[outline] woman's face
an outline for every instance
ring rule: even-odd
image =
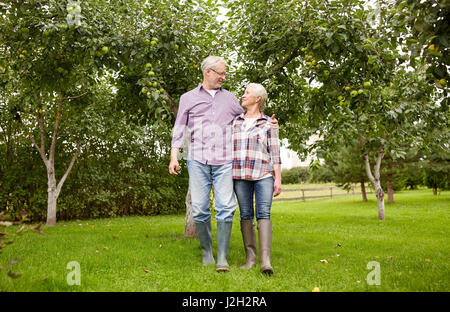
[[[252,87],[247,87],[242,97],[241,104],[242,106],[247,108],[250,106],[254,105],[258,105],[258,97],[255,95]]]

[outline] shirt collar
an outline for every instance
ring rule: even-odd
[[[269,117],[266,115],[262,113],[261,112],[260,118],[259,116],[257,120],[262,120],[260,119],[269,120]],[[245,112],[241,113],[238,117],[238,119],[245,119]]]
[[[203,90],[208,91],[203,87],[202,83],[199,83],[197,88],[199,92],[201,89],[205,89]],[[217,89],[215,90],[221,91],[222,89],[222,87],[220,87]]]

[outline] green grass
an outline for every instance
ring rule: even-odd
[[[418,190],[395,193],[395,204],[386,204],[386,221],[378,221],[376,202],[372,194],[368,203],[361,202],[360,195],[302,201],[280,202],[273,203],[272,216],[274,227],[272,262],[275,272],[272,278],[259,273],[259,267],[244,272],[239,269],[245,258],[239,226],[239,212],[235,216],[228,260],[232,271],[228,273],[215,273],[215,266],[202,266],[201,261],[201,251],[197,240],[183,237],[184,229],[184,215],[143,217],[133,217],[67,222],[58,222],[57,227],[43,228],[45,235],[29,232],[17,237],[15,242],[3,249],[0,255],[0,290],[5,291],[228,291],[310,292],[316,286],[322,291],[450,291],[450,229],[449,225],[450,205],[450,192],[443,192],[438,196],[433,196],[431,190]],[[81,270],[81,286],[69,286],[65,279],[70,270],[65,267],[71,260],[79,262]],[[381,285],[367,285],[366,277],[371,270],[366,267],[369,261],[376,261],[380,264]],[[19,259],[19,263],[12,265],[12,271],[21,274],[20,278],[12,279],[7,275],[9,259]],[[18,226],[10,226],[0,231],[15,232]],[[213,222],[213,233],[215,239],[215,222]],[[325,258],[327,264],[321,262]]]

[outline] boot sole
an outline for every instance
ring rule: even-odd
[[[268,275],[273,275],[274,272],[272,268],[268,268],[260,270],[261,272],[262,273]]]
[[[228,272],[231,270],[228,268],[223,267],[219,268],[216,268],[216,272]]]

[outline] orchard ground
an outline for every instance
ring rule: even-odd
[[[396,192],[394,204],[386,204],[386,221],[377,220],[376,198],[371,194],[368,202],[362,202],[359,195],[301,201],[275,202],[272,209],[273,231],[272,264],[276,273],[271,277],[260,274],[258,267],[245,271],[238,269],[245,262],[245,257],[239,225],[239,211],[235,216],[228,258],[232,271],[228,273],[215,273],[215,266],[202,266],[201,261],[201,250],[197,240],[183,237],[185,214],[166,216],[139,216],[66,222],[58,222],[56,227],[43,227],[44,234],[28,232],[14,238],[15,242],[3,249],[0,255],[0,289],[7,292],[28,291],[124,291],[177,292],[182,291],[205,292],[310,292],[314,290],[324,292],[359,292],[450,291],[450,192],[446,191],[435,197],[430,189]],[[18,231],[17,225],[1,229],[9,233]],[[20,274],[18,278],[8,277],[8,272]],[[213,240],[217,222],[213,221]]]

